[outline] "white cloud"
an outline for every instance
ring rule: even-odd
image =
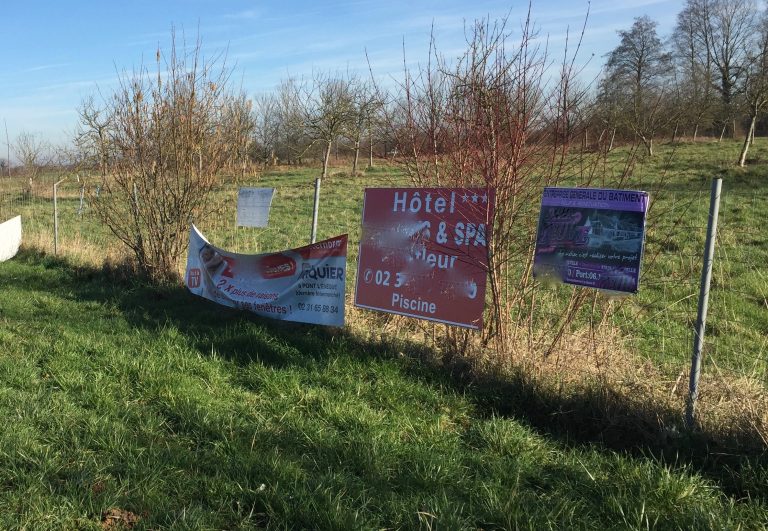
[[[29,73],[53,69],[63,68],[71,65],[71,63],[59,63],[55,64],[49,64],[32,67],[22,70],[23,73]]]

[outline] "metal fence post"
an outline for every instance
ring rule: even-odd
[[[84,208],[84,185],[81,185],[80,190],[80,196],[79,207],[77,213],[78,215],[82,217],[82,215]]]
[[[712,270],[722,182],[722,178],[717,178],[712,181],[707,231],[701,277],[697,320],[694,332],[693,350],[690,374],[689,393],[686,410],[686,423],[689,428],[693,428],[695,420],[695,408],[698,395],[699,380],[701,369],[701,355],[703,347],[709,295]]]
[[[320,192],[321,178],[316,178],[315,183],[314,204],[311,237],[311,243],[315,243],[316,239],[317,229],[317,222],[319,206]]]
[[[58,218],[57,195],[57,187],[67,178],[65,177],[53,184],[53,196],[54,218],[54,255],[58,255]]]

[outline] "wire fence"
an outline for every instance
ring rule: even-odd
[[[650,190],[651,199],[665,195],[666,199],[649,212],[646,248],[639,294],[627,297],[612,298],[590,292],[570,325],[562,329],[559,346],[549,357],[563,369],[589,373],[612,355],[630,353],[637,369],[652,370],[671,395],[686,391],[693,344],[709,199],[706,181],[699,189],[673,189],[669,187]],[[768,200],[748,189],[728,186],[726,181],[722,193],[701,379],[726,385],[752,386],[764,395],[768,389],[768,236],[760,218],[768,205]],[[307,245],[311,230],[314,175],[306,173],[289,176],[277,175],[229,182],[216,192],[209,215],[194,222],[214,245],[236,252],[259,253]],[[59,250],[66,255],[98,262],[112,253],[123,252],[117,240],[99,220],[88,201],[99,189],[88,188],[76,175],[70,175],[58,186]],[[53,185],[62,175],[45,175],[30,184],[23,179],[0,179],[0,222],[21,214],[25,244],[54,252]],[[332,178],[322,184],[318,240],[345,233],[350,234],[348,288],[353,286],[360,232],[360,200],[365,186],[386,186],[394,183],[383,175],[366,179],[365,183],[349,178]],[[573,287],[537,285],[534,290],[545,301],[526,317],[531,327],[519,336],[534,350],[545,350],[555,324],[564,319],[564,307],[557,298],[567,298]],[[259,229],[236,227],[237,192],[240,186],[275,187],[268,228]],[[434,333],[433,325],[420,325],[426,334]],[[348,316],[356,315],[348,295]],[[699,400],[712,399],[705,392]]]

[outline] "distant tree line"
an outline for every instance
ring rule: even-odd
[[[768,102],[768,14],[752,0],[688,0],[677,18],[677,23],[671,35],[665,39],[658,35],[656,22],[646,16],[638,17],[630,28],[619,32],[620,44],[608,54],[603,76],[598,87],[590,127],[604,131],[608,150],[616,136],[625,139],[637,139],[644,145],[648,155],[653,155],[654,141],[664,136],[673,141],[683,136],[695,141],[704,134],[720,140],[727,135],[735,138],[741,130],[746,138],[737,163],[744,165],[749,147],[758,128],[767,129],[760,121]]]
[[[768,104],[768,14],[753,0],[687,0],[671,35],[659,36],[656,22],[645,16],[637,17],[631,27],[619,32],[620,44],[606,56],[602,75],[596,84],[585,88],[573,73],[576,64],[571,64],[566,90],[557,106],[568,108],[559,134],[572,137],[579,131],[581,147],[609,151],[619,142],[639,142],[650,156],[659,140],[714,138],[745,136],[738,163],[744,165],[754,133],[768,130],[764,112]],[[364,163],[372,166],[375,158],[401,158],[414,148],[436,150],[452,148],[439,138],[446,126],[446,82],[436,70],[446,71],[446,61],[430,52],[430,62],[418,72],[406,72],[394,88],[385,89],[374,79],[347,72],[316,72],[308,78],[291,77],[282,81],[274,91],[250,98],[244,93],[227,93],[220,103],[222,134],[227,138],[222,169],[241,174],[258,166],[320,162],[325,178],[331,158],[342,155],[351,160],[351,174],[357,173]],[[108,140],[110,119],[101,109],[102,124],[95,120],[93,98],[83,103],[80,120],[87,134],[78,133],[74,148],[54,148],[37,135],[22,131],[12,144],[18,168],[32,180],[48,165],[89,165],[95,168],[105,161],[94,160],[93,137],[102,135],[101,142]],[[417,82],[427,89],[416,98],[412,92]],[[537,135],[546,133],[536,125]]]
[[[207,195],[218,186],[222,174],[236,175],[279,164],[320,163],[325,178],[332,158],[343,154],[352,176],[381,157],[399,163],[416,184],[493,186],[497,191],[497,214],[491,260],[491,291],[497,315],[488,335],[503,334],[502,315],[527,295],[528,275],[513,286],[504,270],[511,261],[531,258],[530,231],[518,220],[527,219],[542,186],[555,184],[565,175],[581,175],[584,186],[597,175],[597,165],[586,161],[585,154],[607,154],[619,141],[641,145],[649,157],[660,140],[734,137],[742,131],[745,139],[738,163],[743,164],[768,102],[768,15],[752,0],[687,0],[669,37],[658,36],[657,23],[645,16],[637,17],[631,27],[619,32],[620,43],[606,56],[602,77],[592,85],[581,78],[578,54],[582,38],[569,35],[564,53],[556,61],[542,45],[530,14],[511,31],[505,19],[476,21],[467,25],[465,51],[457,58],[446,59],[432,40],[426,60],[404,70],[401,79],[386,87],[372,76],[346,72],[315,72],[310,77],[284,79],[272,92],[253,97],[232,88],[224,57],[201,58],[200,42],[177,51],[175,34],[169,51],[158,49],[154,69],[140,67],[120,75],[120,86],[107,97],[85,99],[79,109],[79,123],[72,148],[51,150],[34,135],[20,135],[15,151],[32,180],[49,161],[98,175],[101,194],[92,201],[107,225],[134,253],[143,270],[152,277],[168,278],[183,248],[188,221],[204,215]]]
[[[558,106],[567,108],[560,133],[569,136],[579,131],[583,146],[611,151],[617,141],[638,141],[649,155],[654,155],[654,142],[664,139],[674,141],[684,137],[694,142],[704,136],[720,139],[744,134],[745,140],[738,162],[743,165],[755,132],[768,130],[763,114],[768,104],[768,16],[754,0],[688,0],[677,18],[677,24],[670,36],[659,36],[656,22],[645,16],[637,17],[630,28],[619,31],[620,43],[607,55],[601,78],[594,87],[579,87],[577,77],[568,72],[569,83]],[[353,171],[357,170],[361,148],[370,158],[402,155],[415,142],[434,151],[451,147],[440,143],[440,132],[446,125],[446,83],[433,68],[442,59],[436,56],[432,62],[415,74],[407,72],[394,90],[384,91],[374,82],[364,82],[358,76],[322,74],[308,80],[286,79],[274,93],[260,96],[254,107],[254,137],[250,156],[261,164],[300,163],[310,158],[321,159],[325,169],[333,147],[354,155]],[[416,99],[409,92],[415,82],[424,84],[427,90]],[[445,71],[444,61],[438,68]]]

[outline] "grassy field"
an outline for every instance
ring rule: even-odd
[[[324,529],[387,528],[568,528],[759,529],[768,522],[768,472],[759,459],[745,459],[737,472],[727,466],[702,468],[683,459],[666,462],[651,455],[634,455],[568,439],[568,434],[535,429],[524,418],[494,409],[489,392],[464,388],[419,358],[417,345],[361,342],[352,334],[267,322],[193,298],[181,288],[160,289],[119,281],[95,270],[28,253],[0,266],[0,382],[0,412],[8,425],[0,436],[0,528],[96,529],[112,515],[139,519],[137,528],[320,528]]]
[[[747,169],[733,168],[739,143],[662,146],[654,159],[637,159],[626,185],[651,192],[644,274],[638,296],[616,300],[597,297],[577,315],[554,373],[594,372],[583,328],[592,323],[596,307],[610,309],[603,346],[609,363],[619,366],[626,396],[612,397],[611,386],[564,392],[556,385],[541,389],[525,375],[513,371],[480,378],[440,359],[428,340],[433,327],[348,309],[351,325],[341,332],[275,323],[223,309],[188,295],[181,287],[153,288],[103,271],[97,265],[106,254],[120,255],[88,209],[80,213],[79,184],[72,179],[62,186],[60,230],[64,261],[28,249],[18,258],[0,265],[0,410],[11,425],[0,437],[0,528],[87,528],[137,517],[140,528],[542,528],[762,528],[768,525],[768,464],[764,447],[717,446],[709,435],[680,432],[681,405],[686,387],[711,177],[725,178],[702,385],[702,407],[711,409],[710,427],[737,406],[763,407],[768,385],[768,234],[762,221],[768,208],[768,142],[760,138]],[[284,169],[226,185],[217,195],[223,214],[200,221],[202,231],[215,245],[242,252],[262,252],[304,245],[309,237],[315,169]],[[350,233],[350,273],[355,267],[363,187],[409,184],[395,168],[381,166],[356,179],[338,174],[323,183],[318,238]],[[0,190],[0,214],[25,214],[25,240],[50,252],[52,239],[49,184],[41,184],[33,197],[16,197],[11,189]],[[234,229],[236,185],[277,187],[269,229]],[[648,410],[664,420],[652,429],[632,415],[646,399],[631,386],[640,385],[670,399],[664,410]],[[627,150],[617,150],[603,165],[599,185],[612,186],[627,159]],[[559,312],[558,299],[569,287],[541,286],[542,314]]]
[[[695,320],[702,257],[706,232],[711,178],[722,177],[723,182],[708,323],[708,361],[710,370],[722,369],[768,381],[768,319],[766,298],[768,294],[768,233],[764,225],[764,213],[768,211],[768,144],[762,140],[752,151],[753,163],[743,169],[733,166],[739,143],[684,145],[673,148],[668,146],[658,157],[639,166],[630,181],[639,187],[656,188],[655,182],[664,179],[656,194],[657,203],[649,216],[649,234],[646,253],[646,268],[641,291],[636,300],[624,308],[627,312],[617,320],[630,334],[646,344],[645,351],[655,351],[660,358],[668,349],[674,360],[676,351],[690,351],[692,325]]]
[[[699,287],[699,279],[707,218],[710,178],[720,175],[724,180],[706,346],[705,373],[747,378],[765,384],[768,380],[768,281],[764,264],[768,261],[768,234],[763,225],[763,213],[768,210],[768,185],[763,175],[768,169],[768,141],[759,138],[746,169],[733,167],[741,143],[736,142],[660,145],[656,157],[631,159],[626,149],[618,149],[597,167],[597,186],[615,186],[630,159],[633,170],[622,186],[648,190],[651,196],[646,252],[639,295],[621,300],[595,300],[576,316],[572,339],[578,342],[584,327],[595,321],[595,308],[608,308],[609,324],[615,329],[609,341],[619,341],[622,350],[650,360],[673,385],[688,368]],[[240,252],[265,252],[307,244],[311,227],[313,184],[317,168],[286,169],[227,182],[215,196],[216,214],[197,221],[200,228],[214,245]],[[395,168],[383,166],[368,170],[364,177],[352,178],[340,171],[322,184],[318,238],[350,234],[350,288],[353,283],[360,224],[361,199],[364,187],[406,185],[409,181]],[[80,209],[80,183],[71,177],[60,187],[60,248],[75,261],[99,264],[106,254],[115,262],[122,250],[89,208]],[[0,181],[0,213],[5,217],[21,212],[24,216],[26,241],[51,251],[52,245],[51,184],[57,175],[37,185],[34,197],[15,200],[13,189]],[[235,228],[235,206],[238,185],[276,187],[269,229]],[[543,303],[534,317],[540,330],[548,331],[560,315],[573,287],[549,287],[536,290]],[[406,329],[420,329],[411,322]]]
[[[718,371],[768,382],[768,303],[768,279],[765,266],[768,261],[768,234],[763,225],[763,213],[768,211],[768,181],[763,175],[768,169],[768,141],[760,139],[752,151],[752,164],[743,170],[732,166],[741,145],[737,142],[661,145],[657,157],[633,160],[633,173],[622,186],[650,191],[651,196],[646,253],[639,296],[610,302],[617,308],[610,313],[610,322],[619,329],[623,348],[652,360],[672,380],[688,367],[698,298],[701,261],[706,233],[711,178],[722,177],[724,181],[710,309],[705,370]],[[210,240],[221,247],[246,252],[261,252],[292,247],[308,242],[311,224],[314,169],[302,169],[267,173],[244,184],[277,188],[269,229],[233,229],[237,186],[228,186],[217,195],[225,215],[204,220],[200,226]],[[318,238],[323,238],[350,233],[350,262],[355,265],[360,226],[361,200],[365,186],[409,186],[408,180],[393,167],[381,167],[367,172],[364,178],[335,177],[323,183]],[[545,330],[553,315],[557,316],[572,287],[551,287],[537,290],[546,303],[540,311]],[[617,150],[601,166],[598,186],[613,186],[628,160],[627,150]],[[577,318],[577,324],[588,323],[593,317],[591,308],[585,308]],[[354,273],[347,277],[352,287]]]

